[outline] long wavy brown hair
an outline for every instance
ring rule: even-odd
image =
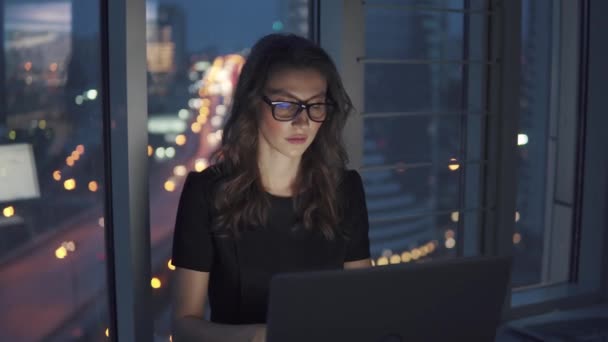
[[[294,207],[299,227],[309,230],[318,230],[328,240],[344,233],[338,227],[342,216],[338,191],[348,158],[342,139],[342,132],[348,116],[352,109],[352,103],[345,90],[335,64],[324,50],[310,40],[291,34],[271,34],[260,39],[253,47],[242,69],[234,94],[229,117],[224,127],[221,146],[212,156],[212,162],[222,176],[215,197],[215,207],[218,212],[214,226],[217,230],[226,230],[236,236],[244,229],[252,227],[263,227],[267,221],[270,203],[262,185],[257,160],[258,136],[258,116],[256,104],[262,94],[269,75],[280,69],[314,69],[321,73],[327,80],[327,101],[332,102],[335,108],[321,126],[314,140],[303,155],[294,187]]]

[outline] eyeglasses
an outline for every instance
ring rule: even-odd
[[[310,120],[317,122],[322,122],[327,120],[328,115],[334,110],[335,106],[331,103],[311,103],[309,104],[300,102],[282,101],[273,101],[264,95],[262,98],[264,102],[271,106],[273,118],[278,121],[292,121],[305,109]]]

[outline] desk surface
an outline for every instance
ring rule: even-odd
[[[509,322],[500,327],[496,340],[498,342],[535,341],[562,341],[583,340],[587,341],[604,340],[608,337],[608,304],[604,303],[582,308],[560,311],[556,311],[544,314],[520,319]]]

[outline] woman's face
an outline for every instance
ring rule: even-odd
[[[279,121],[273,118],[271,106],[260,98],[259,103],[259,148],[269,149],[273,152],[277,152],[289,158],[300,158],[313,141],[322,123],[310,120],[306,110],[302,110],[292,121]],[[264,89],[264,95],[271,101],[283,101],[307,103],[322,103],[326,102],[327,81],[319,72],[313,69],[284,69],[271,74]]]

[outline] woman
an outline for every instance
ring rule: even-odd
[[[335,66],[327,54],[315,44],[299,36],[273,34],[263,38],[255,44],[241,72],[232,103],[231,114],[224,128],[222,147],[213,155],[214,165],[200,173],[191,172],[186,179],[178,207],[173,248],[173,263],[177,268],[174,307],[174,340],[233,341],[264,341],[267,299],[271,277],[277,273],[289,272],[370,267],[367,212],[361,178],[356,171],[345,169],[347,158],[341,138],[343,128],[352,107]],[[210,302],[211,318],[208,322],[203,317],[203,308],[208,297]]]

